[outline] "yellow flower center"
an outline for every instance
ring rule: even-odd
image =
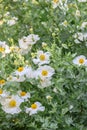
[[[58,3],[60,1],[58,0],[53,0],[54,3]]]
[[[82,64],[84,63],[84,59],[82,57],[80,60],[79,58],[79,63]]]
[[[18,70],[20,72],[21,72],[25,69],[23,67],[19,67]]]
[[[4,93],[3,92],[2,88],[1,90],[0,88],[0,94]]]
[[[5,49],[6,48],[0,47],[0,52],[3,52]]]
[[[21,92],[20,93],[21,96],[25,96],[26,94],[27,93],[23,91]]]
[[[43,54],[41,54],[39,58],[40,58],[41,61],[44,61],[45,59],[45,55]]]
[[[48,71],[46,70],[42,70],[42,76],[47,76],[48,75]]]
[[[36,105],[35,103],[31,105],[32,110],[33,109],[36,109],[37,107],[37,103]]]
[[[16,107],[16,101],[14,99],[10,101],[9,104],[10,107]]]
[[[1,80],[0,81],[0,85],[4,84],[5,82],[5,80],[3,79]]]

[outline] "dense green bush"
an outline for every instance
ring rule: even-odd
[[[0,130],[57,130],[87,130],[87,58],[87,1],[85,0],[23,0],[0,0],[0,57]],[[40,102],[41,108],[37,110],[38,105],[34,103]],[[36,114],[31,112],[36,109]],[[25,95],[25,98],[20,97]]]

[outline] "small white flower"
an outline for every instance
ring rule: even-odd
[[[7,11],[4,15],[6,17],[10,15],[10,12]]]
[[[2,108],[5,112],[11,114],[15,114],[21,112],[20,105],[23,101],[19,96],[17,96],[11,95],[13,96],[6,98],[2,103],[1,101]]]
[[[58,4],[59,6],[60,0],[53,0],[52,3],[52,5],[54,9],[57,8]]]
[[[7,80],[9,82],[21,82],[25,81],[25,77],[23,76],[12,76],[12,75],[8,77]]]
[[[19,0],[13,0],[13,2],[17,2]]]
[[[25,76],[26,72],[27,66],[23,67],[19,67],[13,74],[20,77],[23,76]]]
[[[30,93],[29,92],[21,91],[22,90],[18,91],[18,95],[24,100],[22,101],[26,100],[26,102],[29,97],[30,99]]]
[[[80,11],[81,10],[76,10],[75,16],[76,15],[78,17],[80,17],[81,16]]]
[[[31,66],[27,66],[29,67],[26,67],[26,74],[25,72],[26,78],[30,79],[28,78],[34,78],[34,72]]]
[[[2,104],[5,100],[5,98],[9,96],[10,93],[5,90],[4,90],[0,88],[0,103]]]
[[[41,78],[43,80],[49,78],[51,78],[54,73],[54,69],[52,67],[45,65],[43,66],[41,66],[36,70],[35,75],[36,80],[37,78]]]
[[[21,54],[27,54],[31,49],[33,44],[34,44],[40,39],[38,35],[32,34],[31,34],[26,37],[25,35],[23,38],[19,39],[19,43],[20,51]]]
[[[10,49],[8,45],[7,45],[5,41],[1,42],[3,41],[0,41],[0,53],[2,53],[2,57],[4,57],[6,54],[10,53]]]
[[[0,97],[7,97],[9,95],[9,91],[8,93],[7,91],[0,88]]]
[[[87,27],[87,22],[83,22],[81,25],[81,29],[85,29],[83,28]]]
[[[76,64],[80,66],[81,65],[87,65],[87,60],[85,56],[83,55],[79,55],[81,56],[77,56],[74,60],[73,58],[73,63]]]
[[[48,52],[38,51],[37,54],[37,58],[34,58],[33,61],[34,63],[40,65],[44,64],[48,64],[50,62],[50,58],[48,57],[50,57],[50,53]]]
[[[50,79],[51,78],[49,78],[41,80],[39,85],[37,86],[40,88],[44,88],[49,86],[53,84],[52,83]]]
[[[18,19],[19,18],[13,17],[11,19],[7,21],[7,24],[10,26],[14,25]]]
[[[68,23],[66,19],[65,21],[60,24],[64,26],[67,27],[68,25]]]
[[[87,2],[87,0],[78,0],[78,2]]]
[[[26,113],[29,113],[29,115],[35,114],[39,111],[44,111],[45,109],[44,105],[43,107],[42,104],[39,102],[34,102],[36,103],[32,104],[30,108],[26,107]]]
[[[49,95],[47,95],[46,98],[47,100],[51,100],[53,97]]]
[[[87,39],[87,33],[76,32],[78,33],[74,34],[73,38],[74,37],[75,38],[74,42],[77,43],[77,44],[83,42],[81,41],[86,41]]]
[[[42,47],[45,48],[47,47],[47,43],[43,42],[42,43]]]
[[[24,36],[23,38],[19,39],[19,44],[20,48],[25,50],[30,49],[31,49],[31,46],[29,46],[29,39],[28,38]]]
[[[27,37],[29,41],[33,44],[34,44],[41,38],[39,36],[34,34],[31,34]]]

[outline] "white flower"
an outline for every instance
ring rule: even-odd
[[[47,100],[51,100],[52,98],[52,96],[48,95],[46,97]]]
[[[60,1],[61,0],[53,0],[52,3],[52,5],[54,9],[59,5]]]
[[[42,47],[45,48],[47,47],[47,43],[43,42],[42,43]]]
[[[41,78],[43,80],[49,78],[51,78],[54,73],[54,69],[52,67],[45,65],[43,66],[41,66],[36,70],[35,75],[36,80],[37,78]]]
[[[81,29],[85,29],[83,28],[87,27],[87,22],[83,22],[81,26]]]
[[[68,23],[67,20],[65,20],[65,21],[60,24],[64,26],[67,27]]]
[[[54,73],[54,69],[51,67],[47,65],[43,65],[45,66],[41,66],[35,71],[34,76],[37,80],[39,78],[43,80],[48,78],[52,79],[51,78]]]
[[[37,58],[34,58],[33,61],[34,63],[40,65],[44,64],[48,64],[50,61],[49,56],[50,58],[50,53],[48,52],[38,51],[37,54]]]
[[[26,100],[26,102],[29,97],[30,99],[30,93],[29,92],[21,91],[22,90],[18,91],[18,95],[24,100],[22,101]]]
[[[75,38],[74,42],[77,43],[77,44],[83,42],[81,41],[86,41],[87,39],[87,33],[85,33],[77,32],[73,37]]]
[[[78,0],[78,2],[87,2],[87,0]]]
[[[27,66],[23,67],[19,67],[13,74],[20,77],[23,76],[25,76],[26,72]]]
[[[30,43],[34,44],[41,38],[39,36],[34,34],[31,34],[27,37],[30,42]]]
[[[15,114],[21,112],[20,105],[23,101],[19,96],[17,96],[11,95],[13,96],[6,98],[2,103],[1,101],[2,108],[5,112],[11,114]]]
[[[64,1],[60,0],[52,0],[52,5],[54,9],[58,7],[61,9],[62,9],[62,10],[64,13],[65,15],[67,10],[68,12],[68,7],[67,0]]]
[[[35,114],[39,111],[44,111],[45,109],[44,105],[43,107],[42,104],[39,102],[34,102],[36,103],[32,104],[30,108],[26,107],[26,113],[29,113],[29,115]]]
[[[85,56],[83,55],[79,55],[81,56],[77,56],[74,60],[73,58],[73,63],[76,64],[80,66],[81,65],[87,65],[87,60]]]
[[[21,54],[27,54],[31,49],[33,44],[34,44],[40,39],[38,35],[32,34],[31,34],[26,37],[25,35],[23,38],[19,39],[19,43],[20,51]]]
[[[25,50],[28,49],[28,48],[31,49],[31,45],[30,48],[29,47],[29,42],[28,38],[24,36],[23,38],[19,39],[19,44],[20,48]]]
[[[7,91],[0,88],[0,97],[7,97],[9,95],[9,91],[8,93]]]
[[[13,0],[13,2],[17,2],[19,0]]]
[[[81,10],[76,10],[75,16],[76,15],[78,17],[80,17],[81,16],[80,11]]]
[[[6,17],[10,15],[10,12],[7,11],[4,15]]]
[[[27,66],[29,67],[26,67],[26,74],[25,72],[26,78],[30,79],[28,78],[34,78],[34,72],[31,66]]]
[[[40,88],[44,88],[50,86],[52,83],[50,79],[51,78],[49,78],[41,80],[39,85],[37,86]]]
[[[14,25],[18,19],[19,18],[13,17],[11,19],[7,21],[7,24],[10,26]]]
[[[7,80],[9,82],[22,82],[26,79],[25,78],[24,76],[12,76],[12,75],[8,77]]]
[[[8,45],[7,46],[5,41],[1,42],[3,41],[0,41],[0,53],[2,53],[2,57],[6,56],[4,55],[10,53],[10,49]]]
[[[2,104],[5,100],[5,98],[9,96],[10,93],[5,90],[4,90],[0,88],[0,103]]]

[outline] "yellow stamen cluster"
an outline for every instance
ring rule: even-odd
[[[4,52],[5,48],[1,47],[0,48],[0,52]]]
[[[58,3],[60,1],[58,0],[53,0],[54,3]]]
[[[37,103],[36,105],[35,103],[31,105],[32,110],[33,109],[36,109],[37,107]]]
[[[16,101],[14,99],[10,101],[9,104],[10,107],[16,107]]]
[[[3,85],[5,82],[5,80],[3,79],[1,80],[0,81],[0,85]]]
[[[25,96],[26,94],[27,93],[23,91],[21,92],[20,93],[21,96]]]
[[[48,75],[48,71],[46,70],[42,70],[42,74],[41,72],[42,76],[47,76]]]
[[[40,58],[41,61],[44,61],[45,59],[45,55],[43,54],[41,54],[39,58]]]
[[[79,63],[82,64],[83,64],[85,60],[82,58],[80,60],[79,58]]]
[[[3,92],[2,88],[1,90],[0,88],[0,94],[4,93]]]
[[[21,72],[25,69],[23,67],[19,67],[18,70],[20,72]]]

